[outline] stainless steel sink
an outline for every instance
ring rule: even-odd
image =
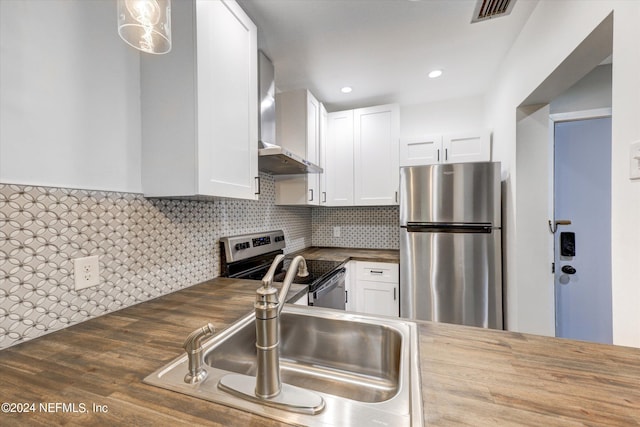
[[[234,373],[255,376],[256,362],[254,313],[249,314],[209,340],[204,346],[204,361],[209,375],[203,383],[192,385],[182,381],[188,368],[186,355],[177,359],[145,378],[147,383],[237,408],[293,424],[314,426],[353,425],[423,426],[417,330],[415,323],[404,320],[363,315],[334,310],[286,305],[281,315],[280,365],[282,382],[315,391],[324,398],[326,405],[323,411],[315,415],[298,414],[241,399],[219,389],[217,383],[227,373]]]

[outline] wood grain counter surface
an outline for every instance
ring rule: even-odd
[[[306,259],[313,260],[322,260],[344,262],[351,260],[362,261],[399,263],[399,250],[385,249],[371,249],[349,248],[319,247],[310,247],[291,254],[288,256],[301,255]]]
[[[0,413],[0,425],[137,426],[276,426],[282,423],[141,383],[144,377],[182,353],[181,345],[188,332],[211,321],[219,331],[251,310],[257,282],[219,278],[120,311],[96,318],[40,338],[0,351],[0,402],[36,404],[33,413]],[[640,350],[420,321],[421,377],[426,425],[449,426],[576,426],[580,425],[621,426],[640,425]],[[40,411],[40,402],[52,411]],[[57,405],[66,404],[66,413]]]

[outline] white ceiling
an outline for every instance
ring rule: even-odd
[[[473,24],[469,23],[477,0],[237,0],[259,28],[259,46],[273,61],[276,71],[276,85],[280,91],[307,88],[332,111],[391,102],[403,104],[425,103],[482,94],[494,78],[498,66],[510,48],[535,6],[538,0],[517,0],[510,15]],[[436,68],[444,69],[444,75],[437,79],[428,79],[428,72]],[[346,85],[354,87],[351,94],[343,94],[339,90]]]

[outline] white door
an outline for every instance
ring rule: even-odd
[[[394,283],[388,283],[372,281],[366,281],[358,280],[356,286],[356,311],[361,313],[390,316],[399,316],[398,285]]]
[[[308,92],[307,103],[307,160],[315,164],[320,164],[320,155],[319,145],[320,141],[320,103]],[[320,178],[320,174],[306,174],[307,184],[307,204],[312,205],[319,205],[320,197],[320,190],[319,186]]]
[[[354,110],[354,205],[398,205],[399,168],[399,107],[395,104],[390,104]]]
[[[556,306],[556,336],[612,344],[611,246],[611,117],[555,123],[555,164],[554,168],[555,190],[555,220],[571,220],[571,225],[559,226],[555,236],[555,284]],[[560,242],[564,232],[564,245]]]
[[[400,147],[399,162],[400,166],[415,166],[435,164],[441,163],[442,153],[442,135],[426,135],[419,137],[405,138],[400,141]]]
[[[326,153],[324,169],[326,184],[325,193],[323,197],[327,206],[354,206],[354,161],[353,110],[328,113],[327,136],[325,143]]]
[[[477,162],[490,161],[490,135],[488,131],[479,131],[477,132],[468,132],[456,134],[445,135],[443,139],[444,158],[442,158],[442,162],[447,163]]]
[[[218,2],[197,2],[197,69],[198,91],[198,193],[233,198],[257,199],[256,179],[258,175],[257,160],[258,123],[257,102],[257,28],[235,1]]]

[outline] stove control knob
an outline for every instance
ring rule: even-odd
[[[238,243],[235,245],[235,249],[239,251],[240,250],[249,248],[250,246],[249,242],[244,242],[242,243]]]

